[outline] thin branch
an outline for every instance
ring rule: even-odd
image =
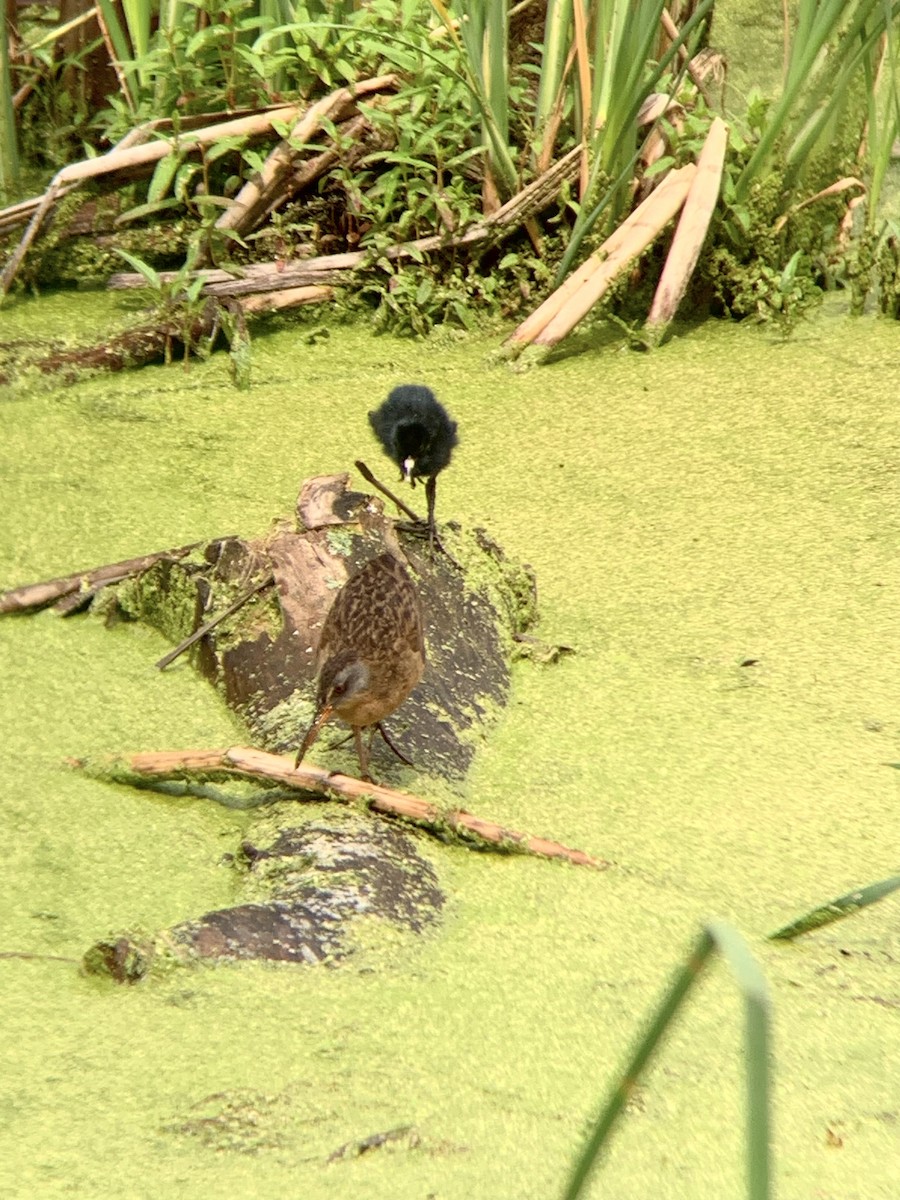
[[[205,543],[196,542],[187,545],[89,569],[85,571],[41,582],[22,586],[0,593],[0,615],[33,612],[49,606],[78,591],[96,589],[100,586],[116,583],[137,574],[162,561],[178,561]]]
[[[202,625],[176,647],[161,658],[155,665],[159,670],[163,670],[169,665],[192,645],[210,632],[222,621],[236,612],[255,596],[274,583],[274,576],[269,574],[263,581],[245,592],[221,613]]]
[[[372,472],[362,460],[355,460],[355,466],[366,481],[378,490],[412,521],[418,524],[423,520],[418,515],[376,478]]]
[[[412,795],[306,764],[294,767],[292,759],[245,747],[232,747],[224,751],[212,750],[141,752],[95,763],[68,759],[69,765],[104,780],[138,786],[150,779],[237,777],[274,782],[290,788],[350,802],[361,801],[377,812],[406,819],[431,830],[452,830],[465,840],[475,840],[537,856],[562,859],[577,865],[605,869],[610,863],[554,841],[511,830],[461,809],[445,810],[436,804]]]

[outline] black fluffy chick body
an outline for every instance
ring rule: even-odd
[[[430,389],[422,385],[409,384],[396,387],[378,409],[369,413],[369,422],[385,452],[400,468],[403,477],[414,487],[417,480],[425,478],[429,532],[434,537],[434,509],[437,474],[449,465],[453,451],[458,443],[457,425]]]

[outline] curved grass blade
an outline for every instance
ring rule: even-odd
[[[783,940],[788,941],[800,935],[842,919],[878,901],[900,888],[900,875],[895,875],[881,881],[853,891],[814,909],[769,935],[769,940]]]
[[[749,1200],[768,1200],[770,1193],[770,1077],[769,1054],[769,999],[764,977],[746,943],[738,932],[723,922],[713,921],[705,926],[684,964],[676,974],[668,990],[601,1111],[587,1144],[576,1163],[564,1194],[564,1200],[576,1200],[580,1195],[630,1095],[653,1054],[709,959],[717,951],[724,957],[744,998],[745,1022],[745,1052],[747,1091],[747,1172]]]

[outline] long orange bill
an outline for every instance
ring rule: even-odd
[[[334,706],[326,705],[315,717],[305,735],[295,760],[295,767],[299,767],[306,754],[316,739],[322,726],[332,714]]]

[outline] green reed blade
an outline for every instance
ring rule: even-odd
[[[769,935],[769,940],[783,940],[788,941],[800,935],[842,919],[878,901],[900,888],[900,875],[895,875],[886,879],[853,891],[812,910]]]

